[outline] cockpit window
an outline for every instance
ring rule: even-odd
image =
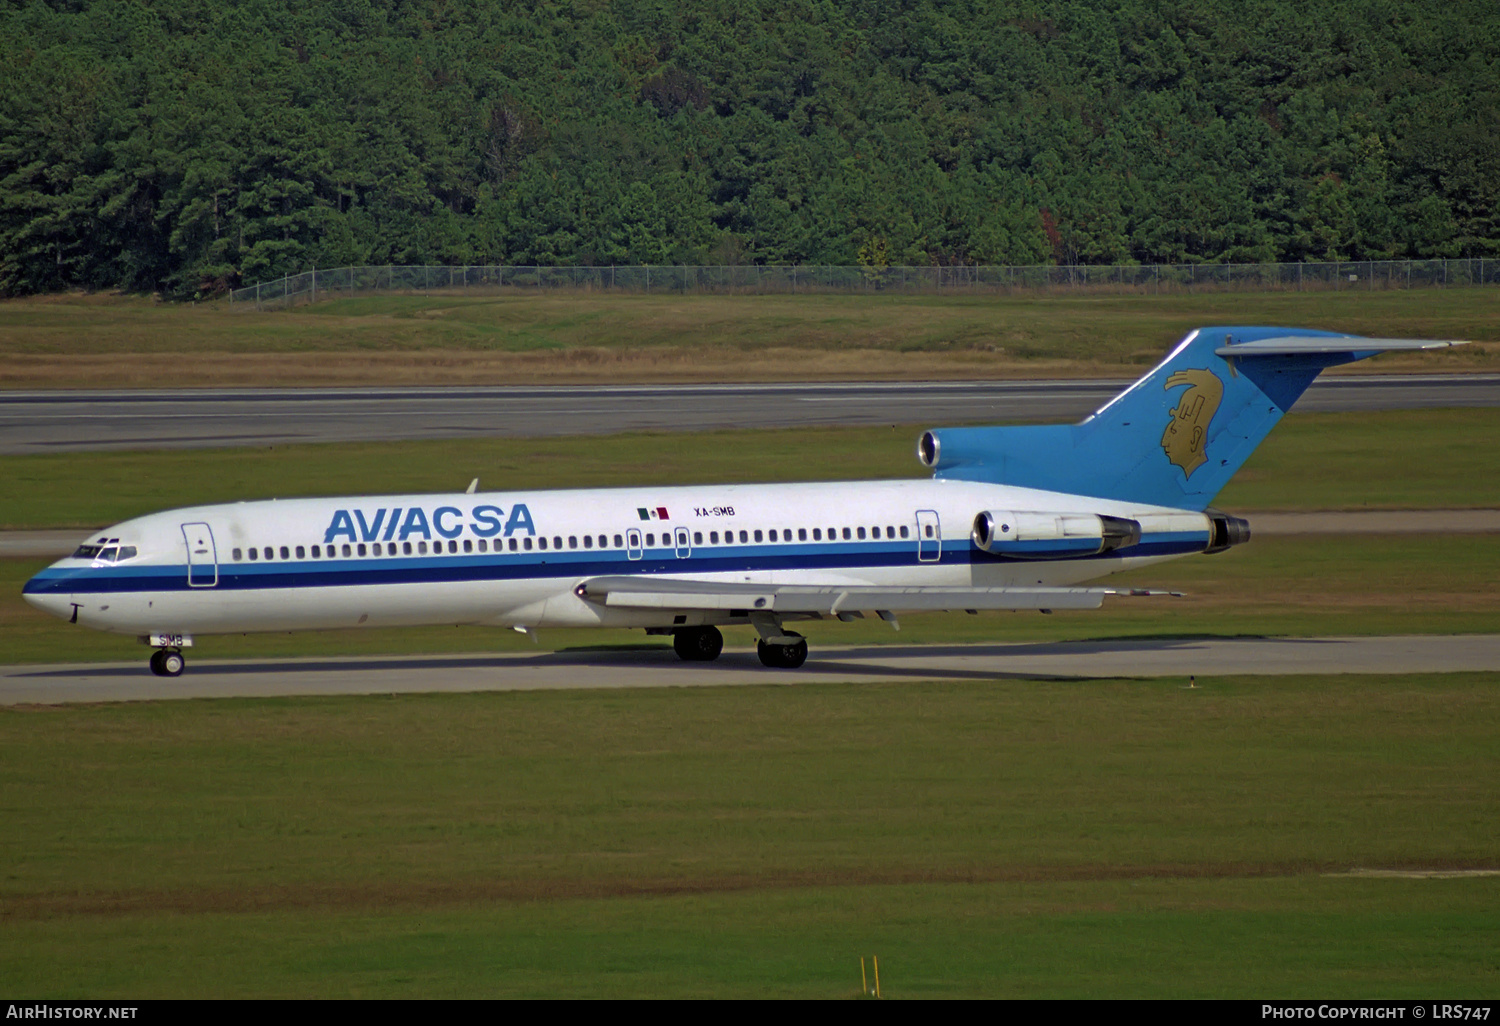
[[[134,558],[138,553],[137,547],[133,546],[99,545],[81,545],[73,554],[72,558],[87,559],[103,562],[113,563]]]

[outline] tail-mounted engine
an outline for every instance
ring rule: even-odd
[[[1229,515],[1221,511],[1210,508],[1204,511],[1210,522],[1210,537],[1208,546],[1204,549],[1204,553],[1217,553],[1250,540],[1251,532],[1248,520]]]
[[[986,511],[976,515],[971,535],[975,546],[984,551],[1017,559],[1060,559],[1092,556],[1145,544],[1145,548],[1133,554],[1154,555],[1199,551],[1209,553],[1220,552],[1250,539],[1249,522],[1211,508],[1205,512],[1177,511],[1149,512],[1134,518],[1074,513]]]
[[[1048,559],[1071,558],[1102,553],[1138,544],[1141,538],[1141,525],[1135,520],[1105,515],[1058,513],[986,511],[976,515],[972,532],[973,543],[983,551],[1024,559]]]

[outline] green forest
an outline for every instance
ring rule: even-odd
[[[391,263],[630,264],[988,264],[1296,261],[1500,255],[1500,5],[1493,0],[1096,0],[572,0],[245,0],[60,0],[0,5],[0,292],[14,295],[65,289],[122,289],[191,297],[312,267]]]

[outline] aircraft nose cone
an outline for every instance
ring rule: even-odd
[[[73,607],[68,594],[49,594],[27,593],[23,596],[29,604],[41,610],[63,619],[70,619]]]
[[[40,575],[29,580],[23,588],[23,598],[34,607],[63,619],[71,619],[73,611],[72,593],[65,589],[65,582],[47,578]]]

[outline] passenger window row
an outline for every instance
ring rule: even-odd
[[[429,541],[408,542],[345,543],[341,545],[271,546],[232,549],[232,561],[260,561],[420,555],[429,555]],[[723,531],[709,531],[707,544],[719,545],[825,540],[824,528],[795,528],[779,529],[740,529]],[[826,528],[827,541],[910,538],[909,526],[889,526]],[[493,552],[564,550],[564,536],[539,536],[535,540],[529,537],[493,541]],[[623,535],[600,535],[566,537],[567,550],[626,548]],[[490,552],[488,539],[446,541],[447,554]],[[99,550],[99,546],[83,546],[75,554],[76,558],[114,559],[114,549]],[[430,554],[444,554],[445,542],[430,542]],[[118,559],[130,558],[136,554],[135,547],[121,547]],[[655,532],[644,535],[645,548],[655,547],[657,542]],[[694,531],[693,545],[704,545],[704,532]],[[674,542],[671,533],[662,533],[661,544],[670,547]]]
[[[234,548],[231,553],[233,561],[265,561],[299,559],[325,559],[382,556],[475,553],[489,553],[492,545],[487,538],[430,542],[350,543],[324,545]],[[549,550],[549,538],[525,538],[494,539],[493,552]],[[583,537],[583,548],[609,548],[609,535]],[[561,549],[564,543],[561,535],[551,539],[551,549]],[[623,535],[613,535],[614,548],[625,548]],[[573,536],[567,539],[569,548],[579,548],[579,537]]]
[[[795,532],[789,529],[737,530],[739,544],[769,542],[824,541],[825,533],[823,528],[798,528]],[[910,538],[909,526],[903,525],[899,527],[886,526],[860,527],[826,528],[826,538],[830,541],[851,540]],[[736,531],[724,531],[722,544],[736,544]],[[709,531],[709,544],[720,544],[720,531]],[[694,532],[694,544],[703,544],[702,532]]]
[[[282,560],[364,557],[370,556],[425,555],[429,553],[429,543],[425,541],[357,544],[297,546],[234,548],[231,553],[233,561],[271,561],[278,558]],[[454,554],[490,551],[487,539],[474,540],[466,539],[461,542],[448,540],[446,551]],[[432,542],[430,549],[433,554],[444,553],[444,542]],[[496,540],[493,551],[503,551],[501,542]],[[510,550],[517,551],[514,538]]]

